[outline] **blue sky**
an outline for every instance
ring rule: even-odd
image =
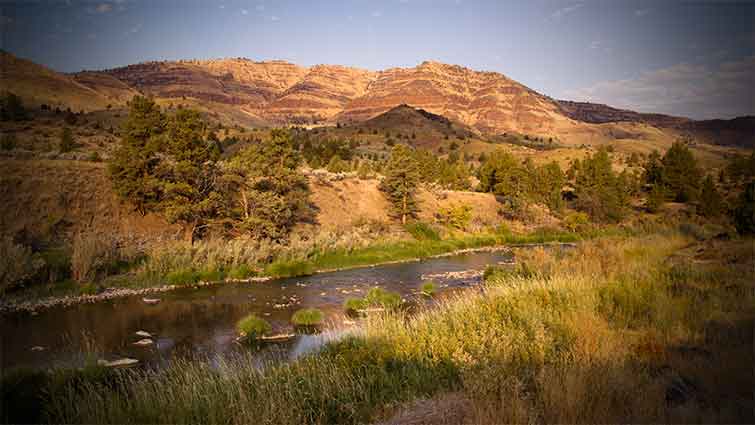
[[[61,71],[108,68],[148,60],[231,57],[243,56],[256,60],[283,59],[305,66],[321,63],[340,64],[377,70],[397,66],[413,66],[427,59],[463,65],[474,69],[500,72],[542,93],[557,98],[597,101],[620,107],[705,118],[755,114],[753,86],[755,79],[755,2],[626,1],[611,0],[573,1],[372,0],[330,1],[208,1],[180,0],[28,1],[0,3],[3,49]]]

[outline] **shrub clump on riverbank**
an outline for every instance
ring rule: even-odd
[[[454,392],[467,401],[462,417],[476,423],[527,422],[751,422],[752,353],[755,300],[749,278],[752,268],[752,240],[695,242],[678,234],[627,239],[609,238],[585,243],[562,255],[536,249],[520,257],[530,272],[526,274],[497,271],[489,273],[485,292],[465,291],[411,317],[399,312],[368,318],[361,332],[326,346],[323,352],[286,364],[259,369],[247,358],[220,364],[181,361],[162,372],[128,371],[106,385],[91,383],[57,392],[47,405],[48,422],[121,423],[194,422],[231,423],[361,423],[376,420],[387,408],[403,401]]]

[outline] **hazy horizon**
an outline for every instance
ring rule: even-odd
[[[413,67],[428,59],[478,70],[501,73],[545,95],[558,99],[603,103],[620,108],[700,118],[726,118],[755,114],[752,88],[755,81],[755,3],[687,2],[650,2],[540,1],[511,4],[488,1],[451,0],[447,1],[403,0],[375,2],[353,1],[302,4],[290,1],[154,2],[117,0],[105,1],[12,2],[0,4],[3,50],[63,72],[110,68],[146,61],[243,57],[256,61],[284,60],[303,66],[329,64],[379,70],[395,67]]]

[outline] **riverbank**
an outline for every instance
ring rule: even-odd
[[[539,249],[524,252],[516,269],[489,272],[485,291],[466,291],[409,317],[393,313],[368,319],[357,334],[326,346],[322,352],[260,371],[248,357],[216,364],[180,361],[165,371],[88,372],[66,380],[35,373],[36,389],[55,398],[37,398],[33,409],[39,421],[66,423],[364,423],[391,418],[403,403],[422,398],[442,400],[448,393],[462,399],[452,416],[471,423],[541,423],[666,422],[751,423],[752,353],[755,302],[751,276],[753,264],[753,240],[697,240],[678,233],[602,238],[585,242],[561,254]],[[18,377],[8,394],[20,395],[28,378]],[[19,397],[11,407],[31,406]]]
[[[224,277],[220,280],[202,280],[195,277],[200,273],[192,274],[189,281],[172,284],[164,284],[140,288],[118,287],[103,287],[95,294],[70,294],[47,297],[40,299],[13,299],[0,301],[0,314],[10,314],[24,312],[35,314],[47,308],[72,306],[72,305],[101,302],[117,298],[157,294],[187,287],[197,287],[233,283],[240,284],[262,282],[277,278],[291,277],[334,272],[357,268],[418,261],[425,259],[476,252],[502,250],[525,244],[571,244],[567,240],[578,240],[574,234],[560,234],[544,235],[533,235],[494,237],[485,237],[477,236],[461,239],[430,241],[404,241],[396,243],[376,245],[354,250],[341,250],[326,252],[307,261],[294,260],[274,262],[269,266],[265,275],[241,278]],[[118,280],[128,279],[127,275]],[[214,272],[214,276],[223,276]]]

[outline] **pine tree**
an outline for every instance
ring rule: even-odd
[[[380,188],[384,193],[390,203],[392,208],[392,212],[395,217],[400,217],[402,224],[406,224],[408,218],[416,216],[418,209],[416,197],[417,187],[420,181],[420,174],[417,162],[413,156],[411,149],[403,145],[398,145],[393,148],[390,159],[384,172],[385,177],[381,183]]]

